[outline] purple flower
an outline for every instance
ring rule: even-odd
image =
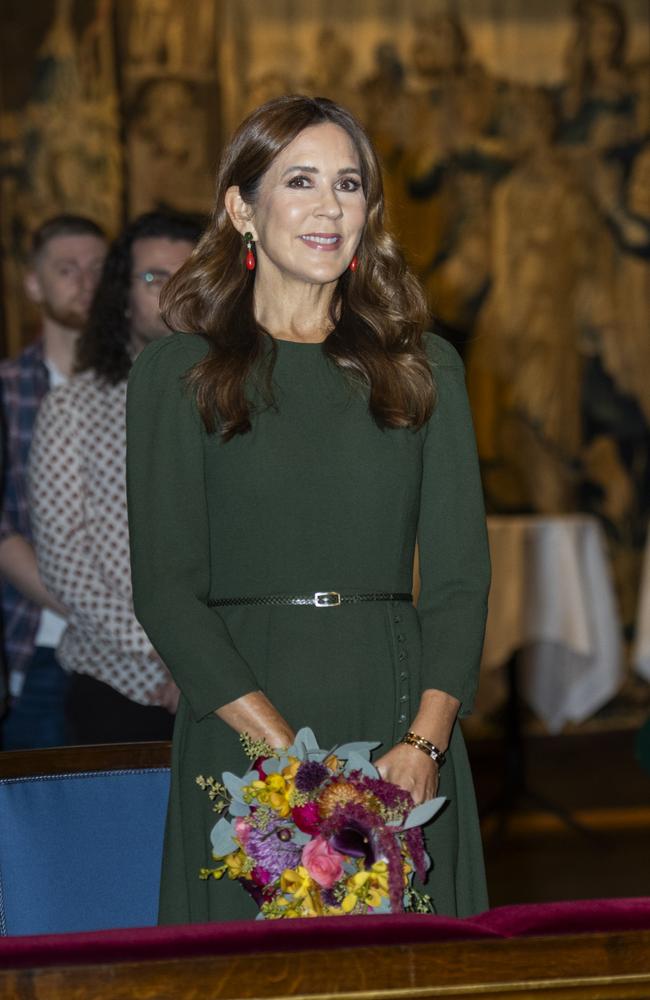
[[[363,787],[376,797],[385,806],[390,809],[399,809],[403,811],[405,816],[413,807],[413,801],[409,793],[394,784],[383,779],[375,779],[364,776],[361,783]]]
[[[330,838],[334,836],[345,827],[356,826],[360,829],[366,831],[370,834],[375,828],[380,828],[384,826],[384,821],[380,815],[371,811],[359,802],[347,802],[337,807],[321,824],[321,835]]]
[[[413,862],[416,873],[421,882],[425,881],[430,862],[425,851],[422,830],[419,826],[405,831],[405,840],[408,851]]]
[[[330,888],[321,890],[321,898],[324,904],[329,907],[336,908],[340,906],[340,902],[334,889]]]
[[[358,803],[350,802],[338,807],[321,825],[321,834],[329,839],[333,847],[347,854],[343,846],[338,846],[337,839],[340,832],[346,838],[351,830],[365,831],[373,853],[355,855],[365,857],[365,864],[368,868],[375,860],[384,859],[388,866],[388,880],[391,909],[395,913],[403,911],[403,864],[399,836],[387,826],[381,816]]]
[[[370,829],[361,823],[352,820],[345,823],[330,837],[329,842],[332,847],[341,854],[364,859],[364,867],[370,868],[376,859]]]
[[[321,763],[314,761],[306,761],[301,764],[296,773],[295,778],[295,786],[298,791],[307,794],[318,788],[323,782],[327,778],[331,776],[331,772]]]
[[[272,879],[276,878],[287,868],[292,868],[299,863],[302,848],[293,841],[291,826],[279,818],[271,820],[263,831],[252,827],[246,846],[246,852],[259,866],[267,871]]]

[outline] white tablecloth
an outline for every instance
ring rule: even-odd
[[[484,672],[478,707],[493,706],[503,694],[503,666],[517,651],[520,688],[523,697],[552,733],[560,731],[567,721],[580,722],[592,715],[616,693],[623,681],[623,667],[621,631],[602,530],[597,520],[584,514],[552,517],[522,516],[498,516],[487,518],[493,574],[482,668]]]
[[[632,657],[632,662],[636,672],[646,679],[650,681],[650,527],[649,529],[646,544],[639,599],[635,639]]]

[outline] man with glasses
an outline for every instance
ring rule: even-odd
[[[167,212],[151,212],[134,220],[111,246],[77,354],[77,375],[46,399],[38,419],[30,463],[30,499],[39,568],[49,590],[67,610],[67,625],[56,654],[71,678],[65,707],[70,744],[170,739],[178,693],[165,668],[134,616],[131,591],[125,467],[126,447],[125,413],[127,377],[133,360],[146,345],[170,333],[160,317],[158,301],[161,288],[190,254],[201,232],[195,220]]]
[[[0,363],[0,410],[4,434],[3,447],[2,508],[0,522],[0,571],[4,657],[8,673],[9,711],[3,723],[0,744],[5,749],[20,749],[56,745],[64,742],[63,707],[67,678],[53,655],[65,625],[65,609],[41,583],[33,547],[27,496],[27,463],[37,411],[48,389],[64,383],[72,373],[77,341],[85,322],[107,251],[104,233],[92,220],[67,213],[48,219],[34,233],[25,281],[25,292],[41,313],[41,333],[17,358]]]

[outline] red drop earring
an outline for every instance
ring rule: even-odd
[[[348,269],[353,273],[357,271],[358,267],[358,258],[356,254],[355,254],[349,264]]]
[[[247,251],[245,259],[245,266],[248,271],[253,271],[256,266],[256,259],[253,250],[253,236],[251,232],[246,232],[243,237],[244,242],[247,248]]]

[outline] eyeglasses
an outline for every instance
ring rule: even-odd
[[[132,277],[142,282],[147,290],[154,294],[159,294],[163,286],[172,275],[167,271],[161,270],[147,270],[133,275]]]

